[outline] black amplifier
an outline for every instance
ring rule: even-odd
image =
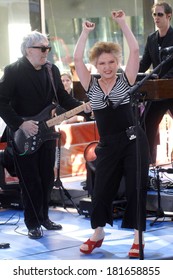
[[[113,218],[122,218],[123,216],[126,205],[126,199],[123,199],[119,200],[113,201],[112,206],[112,210]],[[85,216],[86,217],[90,217],[92,210],[92,206],[91,199],[92,198],[88,197],[80,200],[79,205],[80,214]]]

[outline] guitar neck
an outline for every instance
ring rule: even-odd
[[[58,125],[63,121],[68,119],[83,111],[84,109],[85,104],[83,104],[79,106],[74,108],[73,109],[62,114],[58,116],[54,117],[53,118],[48,120],[49,121],[46,121],[47,126],[50,127],[57,125]],[[89,102],[85,103],[88,104],[89,104]]]

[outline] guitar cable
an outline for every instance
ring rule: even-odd
[[[43,237],[43,230],[39,220],[34,206],[31,198],[29,193],[25,182],[20,168],[18,162],[16,155],[16,154],[13,141],[11,140],[9,140],[9,142],[12,148],[14,161],[14,164],[18,171],[20,175],[21,181],[22,179],[23,187],[24,187],[29,199],[34,213],[37,221],[41,229],[41,233]],[[20,184],[20,180],[18,177],[19,181],[19,186]],[[22,188],[21,189],[22,191]]]

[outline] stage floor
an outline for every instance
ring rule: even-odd
[[[105,227],[106,235],[102,247],[94,250],[92,254],[88,255],[81,254],[79,250],[80,245],[89,238],[92,233],[90,226],[90,218],[79,214],[76,208],[72,205],[67,205],[68,200],[67,197],[65,201],[66,208],[59,206],[50,206],[50,219],[55,222],[62,224],[63,228],[61,231],[48,231],[43,228],[43,238],[36,240],[29,239],[27,235],[27,230],[24,223],[23,214],[23,210],[15,208],[0,208],[0,243],[10,243],[10,248],[0,250],[0,260],[84,260],[111,259],[128,260],[128,252],[133,242],[133,230],[121,229],[121,218],[115,218],[113,227],[109,226],[109,225]],[[145,240],[144,259],[149,260],[173,260],[173,244],[172,240],[173,232],[173,222],[171,216],[160,218],[152,227],[150,224],[156,217],[147,217],[147,228],[145,234]],[[81,183],[86,177],[79,177],[77,178],[69,178],[63,179],[63,185],[67,190],[71,189],[71,194],[73,202],[78,203],[81,198],[86,197],[87,193],[83,191]]]
[[[23,211],[14,209],[2,209],[0,212],[0,227],[1,243],[10,243],[10,248],[0,250],[0,260],[78,260],[115,259],[128,260],[128,253],[133,241],[133,231],[125,229],[121,229],[121,219],[114,219],[114,223],[113,227],[107,226],[105,227],[106,235],[102,247],[94,250],[92,254],[88,255],[81,254],[78,247],[91,236],[92,232],[90,228],[90,219],[84,216],[79,215],[77,211],[73,208],[65,209],[61,207],[51,208],[50,209],[50,216],[51,220],[62,224],[63,228],[61,231],[48,231],[43,228],[43,238],[36,240],[32,240],[27,237],[27,230],[24,224],[23,217]],[[173,223],[170,218],[160,219],[151,227],[150,223],[154,218],[147,218],[147,228],[145,234],[145,240],[144,259],[149,260],[173,260],[173,244],[172,240],[173,232]]]

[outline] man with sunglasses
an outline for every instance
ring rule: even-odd
[[[17,175],[19,179],[22,191],[24,211],[24,219],[28,232],[28,237],[34,239],[41,238],[43,234],[42,231],[42,226],[48,230],[61,230],[62,226],[51,221],[48,214],[50,196],[54,182],[54,166],[55,162],[56,134],[53,129],[50,139],[44,141],[38,149],[32,153],[22,155],[16,152],[15,142],[13,137],[13,133],[22,131],[29,143],[29,139],[33,139],[33,147],[34,149],[36,135],[40,134],[39,121],[44,120],[44,113],[38,120],[33,116],[39,116],[41,112],[52,106],[52,103],[57,103],[68,111],[82,104],[66,92],[62,83],[59,70],[55,65],[51,65],[47,60],[48,53],[51,50],[47,36],[35,31],[33,31],[24,38],[21,46],[21,50],[23,57],[16,62],[6,67],[4,71],[4,75],[0,81],[0,115],[8,126],[9,136],[8,142],[12,145]],[[46,120],[52,117],[50,112],[50,117],[45,113]],[[26,150],[28,145],[26,140]]]
[[[148,36],[143,56],[140,62],[139,72],[145,72],[150,68],[151,64],[154,69],[160,64],[163,59],[161,50],[168,47],[173,46],[173,29],[170,24],[171,19],[172,15],[172,7],[168,3],[164,2],[158,2],[153,5],[151,10],[153,19],[158,30]],[[142,121],[144,121],[146,129],[146,133],[149,141],[150,150],[151,164],[156,164],[157,148],[157,143],[159,142],[158,131],[159,125],[165,113],[169,110],[173,115],[173,99],[164,99],[166,100],[153,101],[148,102],[143,116]],[[173,59],[172,61],[166,63],[155,72],[160,79],[168,79],[173,78]]]

